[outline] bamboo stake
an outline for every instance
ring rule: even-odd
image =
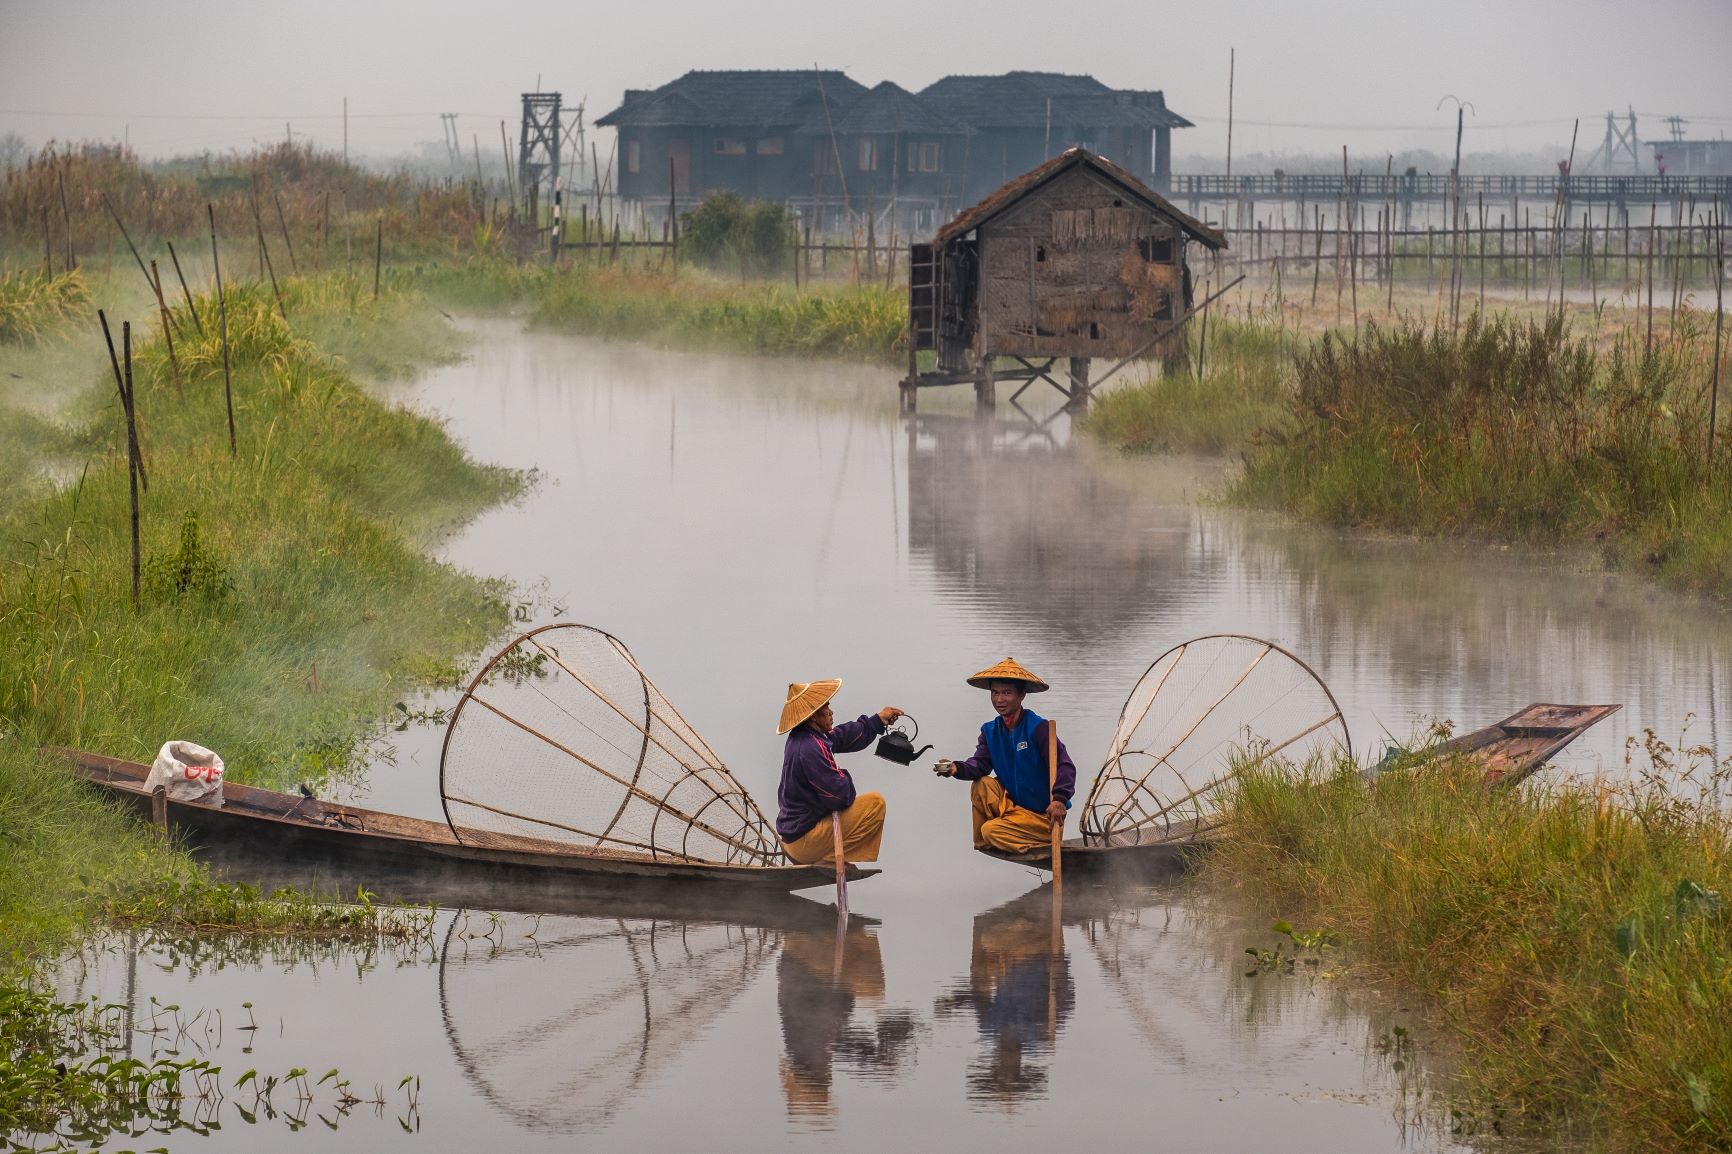
[[[172,242],[167,242],[167,247],[178,279],[183,291],[183,295],[198,335],[202,338],[204,334],[201,320],[179,264],[177,255]]]
[[[177,392],[182,391],[182,381],[178,366],[178,362],[174,346],[170,312],[167,308],[161,285],[160,274],[156,261],[154,259],[150,265],[154,288],[165,337],[165,341]]]
[[[833,840],[833,854],[835,869],[835,881],[837,893],[837,906],[839,918],[846,920],[848,913],[848,905],[846,881],[846,862],[844,854],[844,842],[839,813],[833,811],[830,816]]]
[[[55,166],[60,200],[62,209],[66,248],[66,268],[68,272],[76,270],[77,264],[68,203],[65,188],[63,164]]]
[[[382,212],[376,219],[375,275],[373,285],[373,301],[377,301],[379,296],[382,258]]]
[[[291,263],[291,273],[299,276],[298,265],[293,249],[280,196],[273,188],[273,198],[279,220],[279,225]]]
[[[100,194],[104,205],[120,231],[141,273],[147,281],[147,284],[151,283],[151,278],[137,249],[130,237],[129,233],[105,191]]]
[[[214,221],[214,206],[207,202],[207,216],[209,220],[217,295],[219,306],[219,320],[223,361],[225,401],[231,456],[237,455],[237,448],[233,407],[231,374],[226,316],[226,304],[220,270],[220,258],[218,253],[217,236]]]
[[[258,205],[255,180],[255,187],[251,202],[261,263],[267,271],[279,312],[285,322],[288,320],[269,254],[262,227],[262,219]]]
[[[98,309],[98,315],[105,338],[113,372],[124,413],[129,411],[132,404],[126,379],[123,375],[119,359],[117,358],[110,329],[103,310]],[[143,457],[138,444],[135,423],[129,418],[127,422],[129,461],[134,462],[132,467],[137,469],[142,489],[148,494],[148,477],[144,469]]]
[[[1055,911],[1056,915],[1062,887],[1062,849],[1063,817],[1055,821],[1050,819],[1051,865],[1053,876]],[[1054,794],[1058,771],[1058,741],[1056,733],[1056,721],[1048,718],[1049,804],[1057,800]]]
[[[140,486],[144,474],[142,457],[139,450],[134,399],[131,348],[130,321],[123,321],[123,350],[125,363],[123,397],[129,449],[129,471],[132,599],[135,612],[139,609],[141,598]]]
[[[1723,335],[1724,307],[1723,295],[1724,273],[1724,226],[1722,221],[1716,227],[1715,269],[1716,313],[1714,357],[1708,438],[1707,465],[1712,470],[1717,417],[1718,394],[1721,372],[1721,355]]]

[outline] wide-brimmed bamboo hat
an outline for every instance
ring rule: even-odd
[[[1046,682],[1020,664],[1012,657],[1007,657],[1002,661],[967,678],[968,685],[982,689],[990,689],[992,681],[1016,681],[1024,683],[1026,693],[1037,693],[1047,691],[1050,687]]]
[[[786,734],[812,716],[836,694],[842,685],[841,679],[828,679],[805,683],[790,683],[787,688],[787,695],[776,734]]]

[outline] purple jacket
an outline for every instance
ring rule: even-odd
[[[778,793],[779,811],[776,826],[782,841],[792,842],[810,831],[831,813],[847,809],[856,799],[856,790],[850,775],[838,766],[833,755],[862,750],[886,729],[885,723],[874,713],[833,727],[827,737],[802,724],[787,735],[782,775]]]
[[[1003,726],[1003,720],[996,718],[982,727],[974,755],[967,760],[955,762],[954,778],[972,782],[993,773],[995,769],[988,747],[986,732],[992,726]],[[1057,773],[1051,796],[1069,805],[1075,793],[1076,768],[1062,740],[1057,743]],[[1031,797],[1016,798],[1017,782],[1006,772],[1010,767],[1002,767],[998,775],[1015,802],[1025,808],[1034,808],[1044,812],[1047,781],[1044,773],[1039,775],[1038,790],[1040,805],[1032,807],[1026,803],[1035,799]],[[1042,720],[1035,728],[1032,735],[1034,748],[1038,751],[1038,759],[1044,767],[1048,740],[1046,720]]]

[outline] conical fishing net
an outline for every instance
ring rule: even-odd
[[[1274,643],[1241,635],[1212,635],[1185,642],[1158,658],[1141,678],[1124,705],[1111,745],[1085,805],[1081,828],[1086,839],[1118,843],[1164,838],[1204,830],[1217,818],[1222,786],[1247,767],[1276,765],[1293,770],[1314,757],[1338,749],[1352,751],[1340,709],[1326,686],[1306,664]]]
[[[439,960],[439,995],[445,1030],[456,1059],[470,1083],[505,1114],[531,1130],[566,1132],[602,1125],[679,1059],[775,957],[783,935],[774,929],[723,923],[691,923],[640,918],[492,915],[461,913],[452,921]]]
[[[576,623],[539,628],[516,639],[486,664],[462,696],[450,722],[441,759],[441,793],[448,822],[460,843],[505,848],[582,851],[665,860],[739,864],[783,864],[785,859],[771,825],[729,771],[650,680],[623,644],[605,632]]]

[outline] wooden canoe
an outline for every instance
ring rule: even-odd
[[[1094,881],[1126,881],[1149,880],[1175,875],[1187,869],[1218,835],[1218,829],[1193,822],[1175,823],[1169,831],[1141,828],[1119,831],[1105,838],[1079,836],[1062,841],[1063,870],[1067,878]],[[1051,870],[1051,852],[1046,846],[1034,851],[1012,853],[984,847],[978,851],[992,858],[1044,870]]]
[[[1431,750],[1431,758],[1461,756],[1482,764],[1487,784],[1513,785],[1519,783],[1590,728],[1622,708],[1622,704],[1596,705],[1573,705],[1536,702],[1499,722],[1448,741]]]
[[[834,883],[834,868],[827,866],[721,864],[571,846],[546,840],[476,832],[473,844],[463,844],[445,823],[294,796],[227,781],[222,805],[166,799],[166,820],[170,830],[198,852],[217,859],[239,877],[266,885],[301,883],[308,877],[334,882],[350,894],[357,883],[384,900],[561,912],[562,901],[587,909],[595,896],[701,894],[707,903],[727,895],[780,894]],[[144,788],[150,766],[78,751],[57,749],[78,775],[150,820],[154,801]],[[850,864],[849,880],[865,879],[881,871]]]

